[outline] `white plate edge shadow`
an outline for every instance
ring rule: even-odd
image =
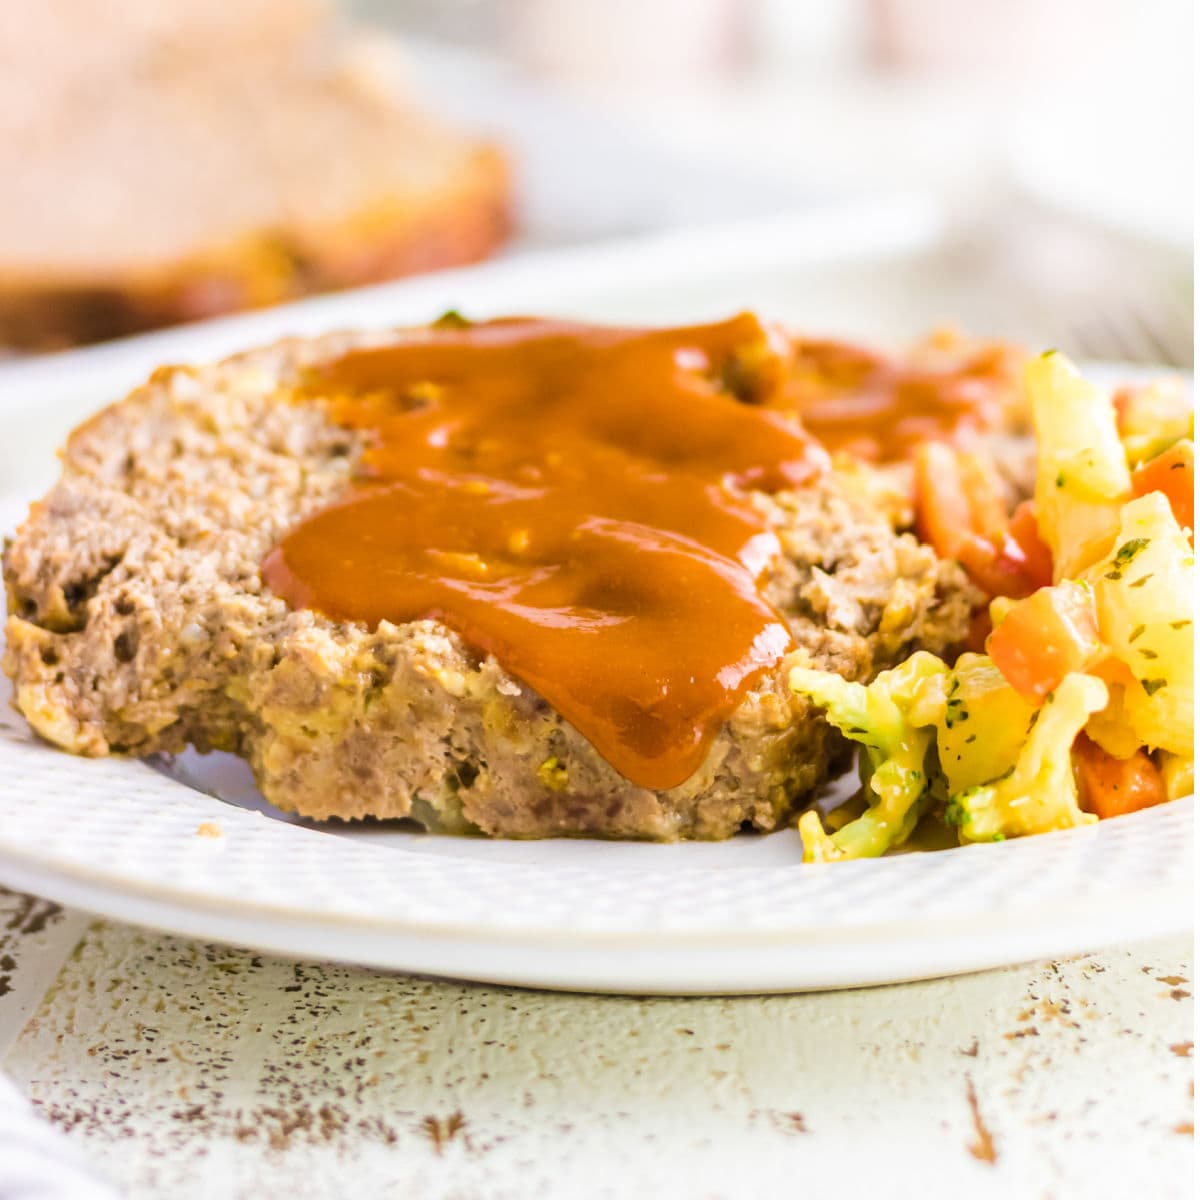
[[[935,938],[921,937],[923,956],[914,960],[911,940],[891,940],[883,930],[875,938],[820,945],[794,941],[701,944],[691,941],[615,944],[587,941],[568,947],[538,939],[499,939],[484,931],[470,938],[345,928],[259,919],[249,925],[241,914],[199,912],[185,904],[139,898],[73,878],[31,870],[0,852],[0,877],[8,886],[104,917],[160,932],[303,960],[328,960],[359,966],[501,986],[623,995],[743,995],[803,992],[890,985],[967,974],[1041,959],[1093,953],[1118,945],[1183,934],[1192,928],[1193,889],[1169,889],[1132,908],[1123,897],[1098,933],[1095,910],[1041,923],[1033,932],[1027,927],[938,931]],[[1146,932],[1146,919],[1169,910],[1186,914]]]

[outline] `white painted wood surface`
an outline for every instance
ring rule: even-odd
[[[641,999],[556,995],[405,977],[329,964],[296,963],[29,907],[1,895],[0,1040],[20,1026],[3,1063],[13,1081],[118,1191],[129,1197],[397,1197],[438,1200],[544,1197],[754,1197],[793,1194],[953,1197],[1182,1197],[1192,1195],[1192,946],[1181,939],[944,981],[838,993],[722,999]]]

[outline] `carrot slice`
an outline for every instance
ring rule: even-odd
[[[1191,536],[1194,528],[1194,443],[1189,440],[1182,440],[1136,469],[1132,476],[1134,495],[1141,496],[1157,490],[1165,495],[1180,526],[1188,530]]]
[[[991,597],[1000,596],[1019,598],[1028,596],[1037,588],[1027,575],[1025,557],[1018,544],[1004,531],[994,541],[975,533],[969,533],[961,539],[953,555],[962,565],[974,583]]]
[[[1142,748],[1126,759],[1115,758],[1081,733],[1074,744],[1073,757],[1082,808],[1104,819],[1126,814],[1167,802],[1168,796],[1161,773],[1149,754]]]
[[[916,497],[915,516],[918,535],[942,557],[952,557],[963,535],[971,530],[971,512],[966,495],[959,483],[958,457],[955,450],[941,443],[927,442],[917,447],[913,459],[915,475]]]
[[[1049,552],[1039,540],[1031,513],[1014,514],[1014,523],[1009,522],[998,483],[987,463],[974,453],[933,442],[921,444],[914,453],[916,493],[915,515],[918,535],[942,557],[958,560],[975,583],[990,596],[1025,597],[1052,578]]]
[[[1008,533],[1020,548],[1025,561],[1025,573],[1034,587],[1049,586],[1053,581],[1053,561],[1050,549],[1042,539],[1038,530],[1033,500],[1025,500],[1018,505],[1009,521]]]
[[[987,652],[1009,683],[1029,702],[1039,704],[1058,687],[1067,674],[1087,669],[1102,658],[1105,652],[1099,641],[1093,601],[1089,592],[1072,582],[1042,588],[1012,606],[987,640]]]
[[[976,454],[960,449],[955,454],[958,479],[958,485],[962,490],[967,502],[971,530],[977,534],[989,539],[995,538],[1007,525],[1007,513],[994,468]]]

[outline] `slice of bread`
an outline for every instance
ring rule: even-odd
[[[331,51],[298,16],[273,0],[252,0],[239,32],[204,24],[202,8],[184,3],[177,18],[191,24],[195,45],[146,17],[140,0],[127,13],[125,53],[75,50],[57,43],[65,22],[29,35],[46,68],[43,76],[17,64],[12,46],[0,56],[7,73],[0,89],[0,161],[7,183],[0,191],[0,343],[29,348],[84,342],[482,258],[508,231],[509,184],[505,158],[495,146],[444,127],[358,70],[338,42]],[[50,0],[47,11],[84,13],[88,0]]]

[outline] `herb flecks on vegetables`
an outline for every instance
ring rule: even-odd
[[[930,683],[940,684],[948,674],[947,666],[930,653],[919,652],[895,669],[881,673],[869,686],[845,680],[833,673],[800,668],[793,669],[789,678],[790,687],[824,709],[829,722],[862,746],[860,765],[868,807],[864,813],[832,834],[826,833],[815,810],[804,813],[799,822],[806,862],[875,857],[903,843],[933,799],[933,783],[928,767],[935,736],[921,707],[930,704]],[[934,690],[932,702],[937,711],[944,705],[942,694]]]

